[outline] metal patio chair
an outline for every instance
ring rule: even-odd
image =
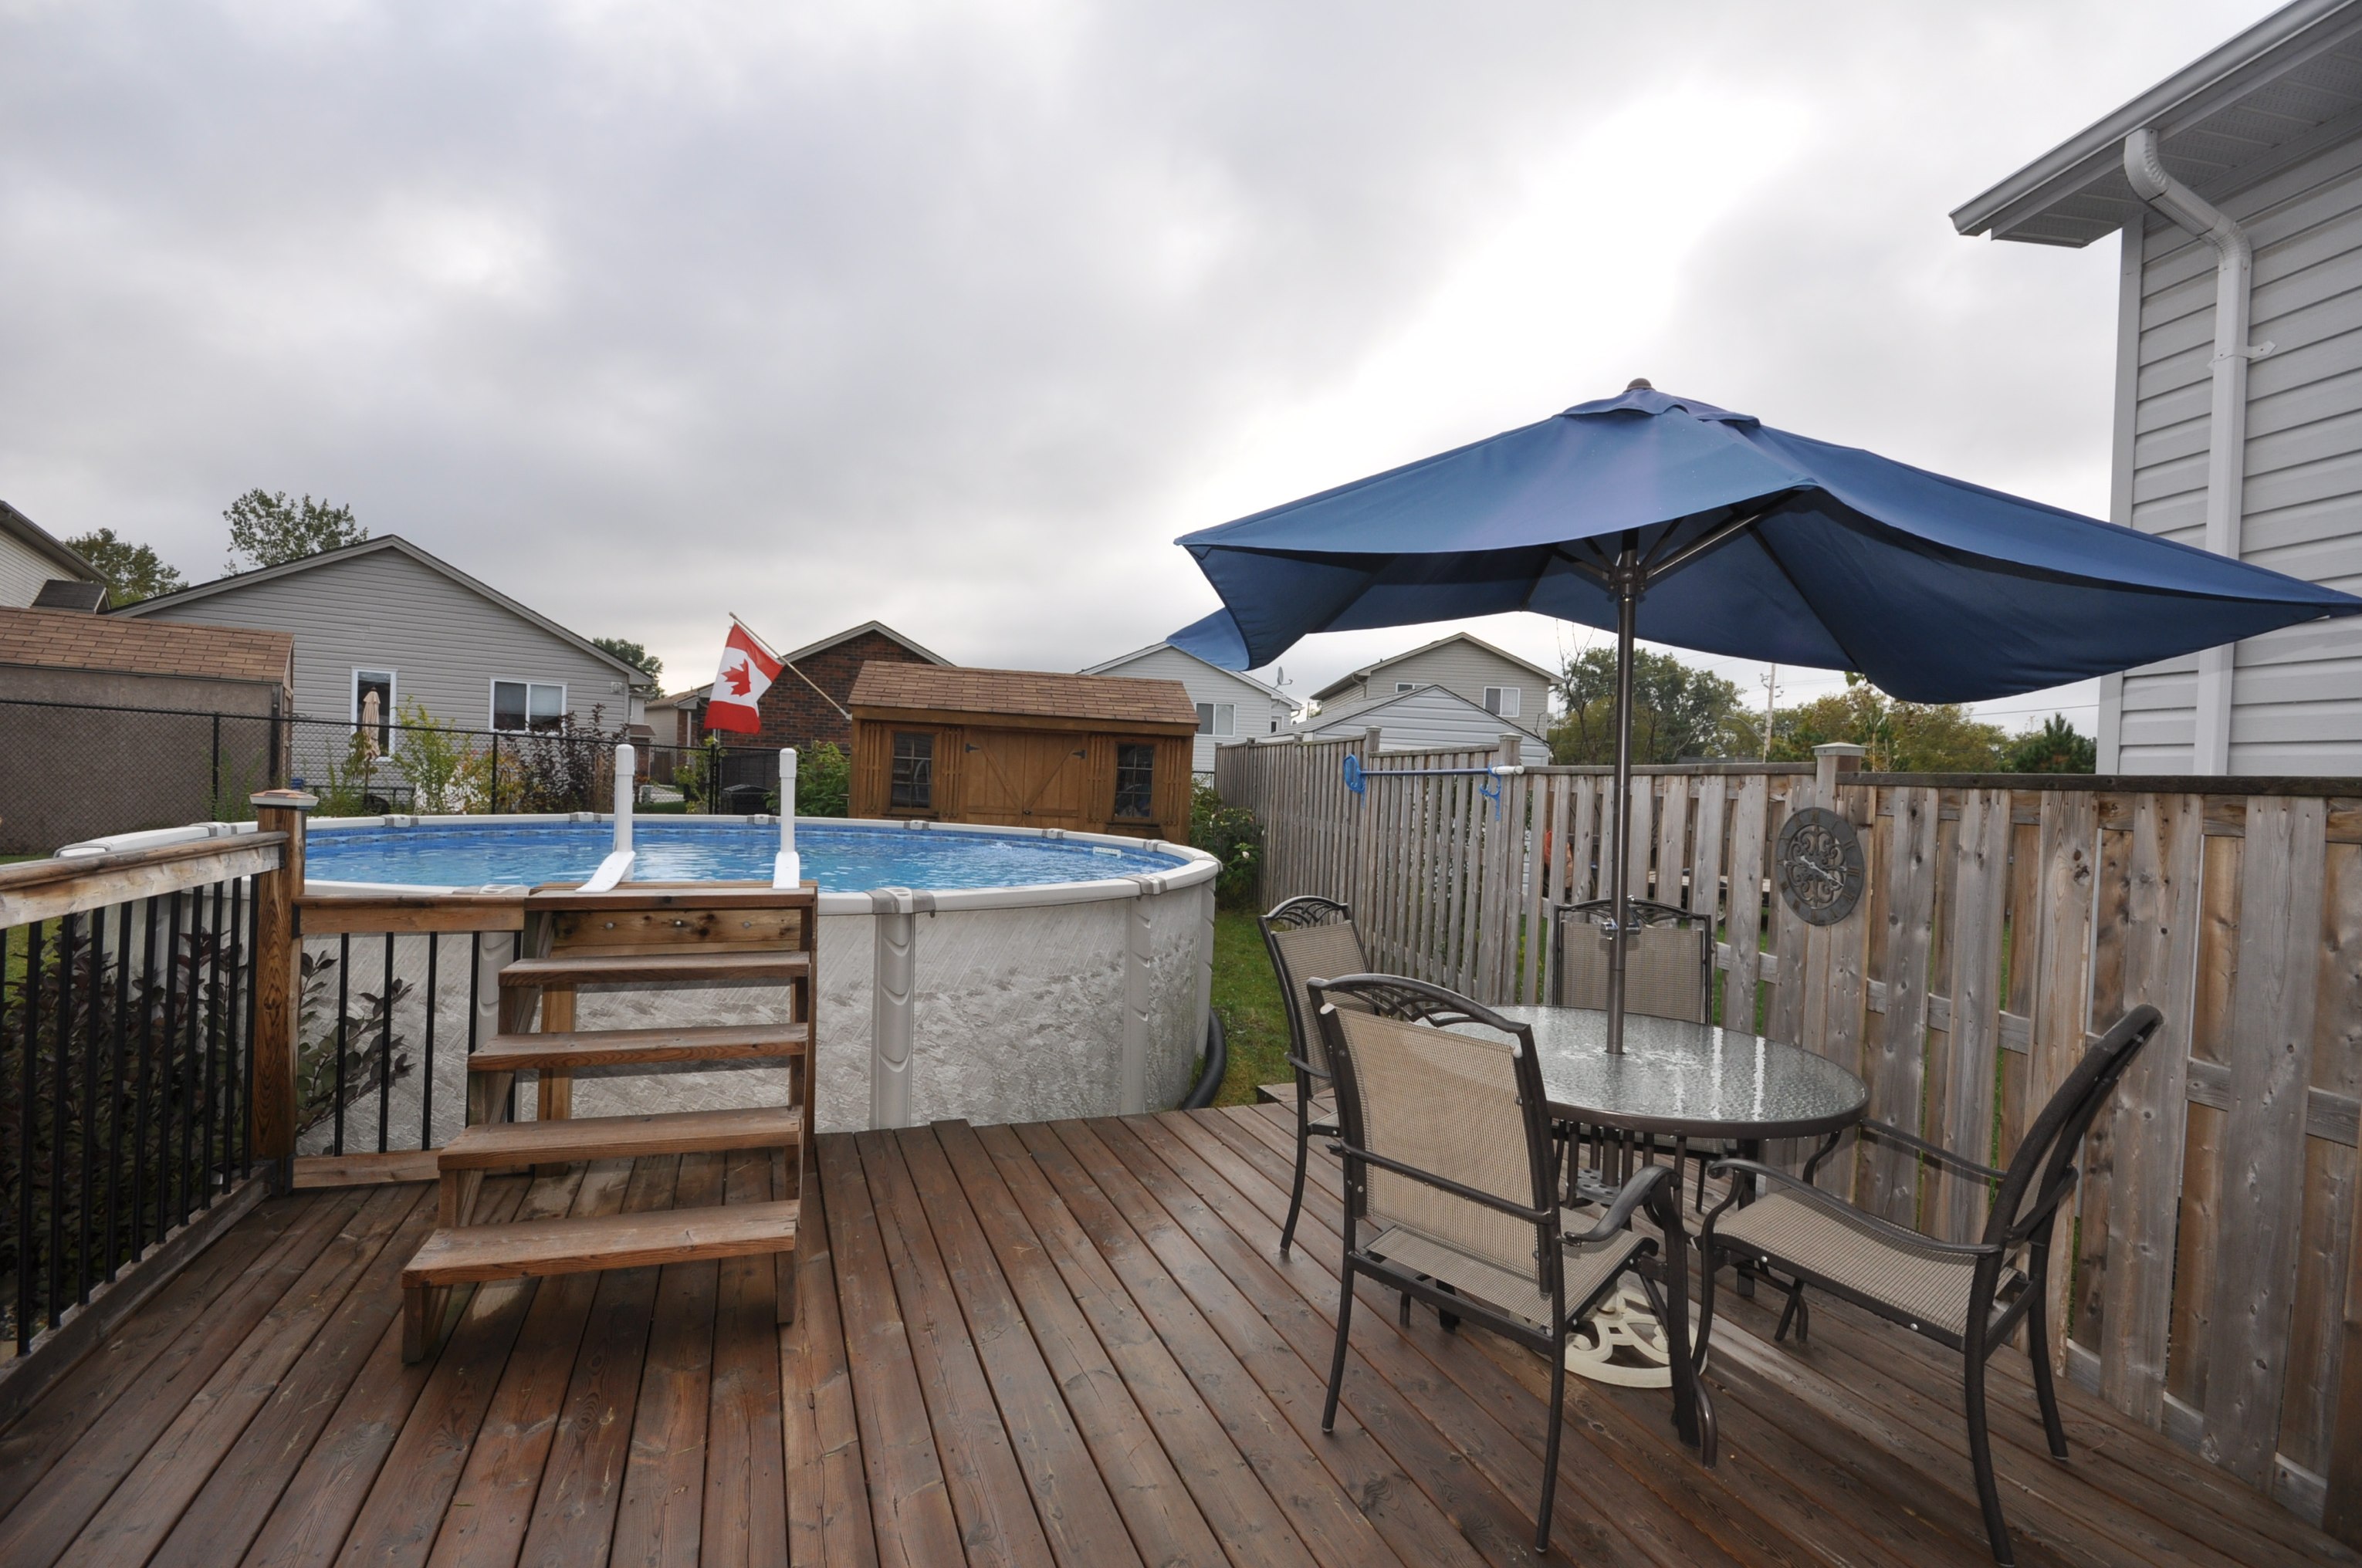
[[[1627,899],[1629,916],[1637,922],[1627,968],[1626,1013],[1705,1025],[1711,1017],[1713,926],[1712,917],[1646,898]],[[1597,1009],[1606,1007],[1608,964],[1606,943],[1600,930],[1612,920],[1612,899],[1597,899],[1558,906],[1553,912],[1557,1005]],[[1738,1152],[1725,1140],[1684,1143],[1678,1154],[1697,1163],[1696,1208],[1703,1212],[1706,1165]]]
[[[1314,1136],[1335,1137],[1339,1131],[1326,1050],[1305,985],[1311,979],[1362,973],[1369,968],[1348,905],[1319,895],[1300,895],[1286,900],[1258,919],[1286,1006],[1291,1066],[1295,1069],[1296,1158],[1290,1203],[1281,1236],[1279,1255],[1287,1256],[1302,1206],[1308,1143]],[[1275,1086],[1263,1091],[1275,1097]]]
[[[2040,1112],[2005,1170],[1994,1169],[1888,1127],[1864,1124],[1868,1135],[1893,1140],[1971,1179],[1998,1183],[1982,1237],[1973,1245],[1941,1242],[1867,1213],[1812,1185],[1814,1169],[1839,1141],[1834,1135],[1816,1154],[1801,1178],[1748,1160],[1719,1161],[1716,1171],[1740,1179],[1705,1221],[1699,1240],[1705,1261],[1699,1343],[1711,1333],[1716,1266],[1726,1259],[1749,1266],[1790,1294],[1775,1337],[1783,1339],[1793,1323],[1801,1343],[1809,1333],[1808,1286],[1860,1306],[1962,1354],[1970,1446],[1981,1508],[1995,1562],[2007,1567],[2014,1562],[1991,1459],[1984,1388],[1986,1362],[2024,1321],[2046,1437],[2054,1459],[2069,1456],[2053,1384],[2044,1310],[2054,1226],[2079,1175],[2073,1162],[2090,1127],[2134,1058],[2162,1024],[2157,1009],[2144,1004],[2125,1015],[2083,1058]],[[1758,1183],[1769,1190],[1733,1211],[1733,1203]]]
[[[1633,1232],[1629,1220],[1645,1204],[1659,1225],[1679,1234],[1680,1184],[1671,1167],[1644,1166],[1608,1200],[1606,1212],[1591,1224],[1558,1206],[1558,1157],[1531,1031],[1447,990],[1396,976],[1359,975],[1316,981],[1310,987],[1340,1104],[1345,1201],[1341,1294],[1322,1429],[1332,1430],[1342,1382],[1357,1275],[1401,1293],[1406,1321],[1413,1298],[1435,1307],[1447,1332],[1469,1319],[1550,1357],[1550,1424],[1536,1532],[1536,1550],[1547,1552],[1557,1475],[1569,1335],[1628,1271],[1638,1275],[1667,1331],[1675,1359],[1674,1399],[1693,1396],[1686,1342],[1685,1271],[1662,1268],[1656,1239]],[[1711,1409],[1696,1396],[1703,1456],[1714,1463]],[[1658,1291],[1661,1273],[1671,1286],[1670,1309]]]

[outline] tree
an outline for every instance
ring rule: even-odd
[[[2062,714],[2054,714],[2044,725],[2023,735],[2009,745],[2005,760],[2006,771],[2018,773],[2069,773],[2091,774],[2096,772],[2096,741],[2076,730]]]
[[[229,551],[232,571],[271,566],[368,540],[369,531],[356,521],[351,508],[314,499],[308,493],[296,501],[283,492],[266,492],[257,488],[235,499],[223,514],[229,526]]]
[[[1737,685],[1710,672],[1687,665],[1672,655],[1636,649],[1634,665],[1633,759],[1640,764],[1673,763],[1687,758],[1720,756],[1729,750],[1732,720],[1740,703]],[[1562,764],[1606,764],[1614,762],[1616,740],[1616,655],[1611,648],[1594,647],[1569,658],[1553,685],[1565,714],[1550,730],[1552,762]]]
[[[593,645],[639,669],[654,681],[660,676],[662,663],[660,658],[648,653],[641,643],[619,638],[592,638]]]
[[[1866,681],[1857,679],[1845,689],[1774,713],[1771,759],[1776,762],[1810,762],[1815,746],[1837,741],[1863,745],[1866,764],[1871,771],[1917,773],[1979,773],[1995,771],[2007,738],[1998,727],[1977,720],[1964,705],[1921,705],[1896,701]],[[1763,751],[1760,715],[1746,713],[1733,718],[1739,754],[1760,757]]]
[[[172,592],[187,586],[178,570],[162,562],[151,545],[136,545],[119,538],[112,528],[103,528],[64,542],[83,557],[108,581],[110,606],[120,606]]]

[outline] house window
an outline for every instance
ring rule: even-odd
[[[1207,736],[1229,737],[1235,735],[1235,705],[1200,702],[1196,705],[1198,718],[1198,734]]]
[[[352,720],[358,732],[370,733],[381,754],[392,751],[396,672],[357,669],[353,672]]]
[[[1515,718],[1521,714],[1521,688],[1515,686],[1485,686],[1484,690],[1484,707],[1487,712],[1499,717]]]
[[[897,731],[894,736],[889,806],[896,809],[932,809],[932,773],[935,736],[932,733]]]
[[[491,729],[509,731],[557,729],[563,727],[566,712],[566,686],[561,684],[496,680],[491,685]]]
[[[1119,744],[1117,753],[1114,816],[1119,818],[1149,819],[1153,814],[1154,745],[1142,743]]]
[[[1406,693],[1416,689],[1416,682],[1397,680],[1394,685],[1394,689],[1396,694]]]

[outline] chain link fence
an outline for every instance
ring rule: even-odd
[[[778,754],[771,748],[658,745],[590,720],[514,733],[392,722],[365,727],[351,721],[0,698],[0,855],[44,855],[65,844],[112,834],[252,816],[248,798],[257,790],[286,784],[315,794],[321,817],[601,811],[612,808],[615,745],[631,739],[636,753],[636,798],[640,811],[747,814],[778,809]]]

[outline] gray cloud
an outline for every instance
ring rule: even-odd
[[[0,493],[60,533],[111,525],[202,576],[219,569],[223,505],[251,485],[327,493],[588,633],[638,637],[684,676],[707,663],[730,609],[786,645],[874,614],[966,661],[1071,668],[1153,640],[1211,604],[1173,535],[1618,389],[1633,373],[1800,428],[2090,510],[2104,510],[2114,257],[1960,241],[1947,209],[2267,9],[2257,3],[1606,6],[917,5],[834,6],[463,5],[0,5]],[[1289,662],[1297,691],[1397,641],[1395,636],[1322,639]],[[1546,658],[1563,635],[1530,620],[1485,630]]]

